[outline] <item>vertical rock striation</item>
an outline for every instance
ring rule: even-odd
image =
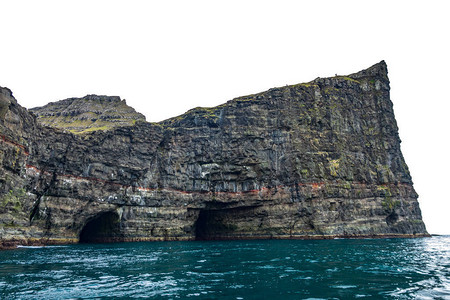
[[[115,241],[266,238],[314,238],[384,236],[427,236],[409,171],[401,152],[397,126],[390,97],[386,63],[381,62],[368,69],[351,75],[317,79],[307,83],[271,89],[265,92],[238,98],[213,108],[195,108],[182,115],[159,123],[137,122],[132,126],[114,127],[105,131],[94,131],[76,135],[57,128],[44,127],[23,108],[19,106],[9,90],[3,88],[0,100],[0,198],[0,237],[4,247],[19,243],[48,243]]]

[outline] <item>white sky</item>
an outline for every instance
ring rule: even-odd
[[[449,87],[450,53],[449,38],[450,22],[448,1],[218,1],[60,1],[0,1],[0,86],[10,88],[21,105],[30,108],[70,97],[79,97],[89,94],[117,95],[127,99],[127,103],[146,116],[148,121],[158,121],[181,114],[197,106],[214,106],[236,97],[263,91],[276,86],[306,82],[316,78],[353,73],[383,60],[387,61],[391,83],[391,94],[402,141],[402,149],[413,178],[426,225],[430,233],[450,233],[450,193],[446,191],[450,172],[449,141]]]

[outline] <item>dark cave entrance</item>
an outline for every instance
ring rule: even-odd
[[[119,215],[115,212],[104,212],[87,222],[83,228],[80,233],[79,240],[80,243],[94,243],[117,242],[123,239],[120,228],[120,222]]]
[[[195,224],[195,239],[198,240],[206,240],[210,239],[211,234],[212,236],[213,231],[210,227],[209,224],[213,218],[213,214],[208,210],[200,210],[198,218]]]
[[[235,209],[204,209],[199,211],[198,217],[195,223],[195,240],[212,240],[235,239],[239,238],[240,234],[239,233],[237,224],[239,221],[242,210],[234,208]]]

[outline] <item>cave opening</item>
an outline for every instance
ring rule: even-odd
[[[238,238],[239,235],[236,224],[239,218],[239,210],[235,209],[204,209],[199,211],[198,217],[195,223],[195,240],[201,240],[199,241],[210,240],[217,240]]]
[[[116,212],[109,211],[100,214],[87,222],[83,228],[80,233],[79,239],[79,243],[94,243],[117,242],[124,238],[120,229],[120,220],[119,216]]]

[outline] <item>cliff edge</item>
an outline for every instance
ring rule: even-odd
[[[381,62],[365,70],[351,75],[316,79],[311,82],[271,89],[265,92],[237,98],[217,107],[193,109],[182,115],[159,123],[135,122],[129,126],[114,126],[105,131],[95,130],[76,135],[64,130],[43,126],[37,118],[19,105],[8,89],[0,88],[0,247],[11,247],[17,244],[46,244],[88,242],[212,239],[271,238],[382,237],[388,236],[409,237],[427,236],[410,173],[400,150],[400,140],[390,97],[386,63]]]

